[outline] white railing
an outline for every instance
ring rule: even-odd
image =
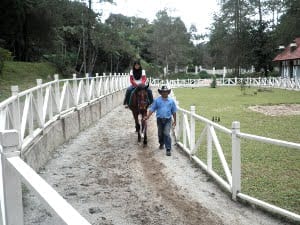
[[[41,134],[45,128],[65,114],[72,112],[79,109],[100,99],[105,96],[124,89],[129,85],[128,74],[117,75],[101,76],[96,75],[95,77],[76,78],[75,74],[72,79],[59,80],[57,74],[54,81],[43,84],[41,79],[37,80],[37,86],[28,90],[18,93],[18,86],[12,86],[12,97],[11,97],[0,103],[0,148],[1,152],[0,175],[0,202],[1,206],[0,215],[0,225],[23,225],[23,211],[21,182],[36,193],[48,208],[66,224],[71,225],[90,225],[87,221],[70,205],[29,166],[20,158],[22,151],[28,147],[37,135]]]
[[[14,129],[18,131],[20,135],[20,146],[21,150],[27,147],[34,137],[35,137],[48,125],[62,115],[82,107],[110,93],[126,88],[128,85],[128,76],[125,75],[103,76],[77,78],[75,74],[72,79],[59,80],[57,74],[54,81],[43,84],[41,79],[37,79],[37,86],[22,92],[18,93],[18,86],[12,86],[12,92],[13,96],[0,103],[0,130],[9,130]]]
[[[300,91],[300,79],[292,78],[271,77],[257,78],[253,78],[247,77],[245,78],[220,78],[216,79],[217,83],[217,86],[234,86],[242,84],[242,83],[247,86],[257,87],[274,88],[278,88],[296,90]],[[209,86],[213,79],[178,79],[176,80],[167,80],[168,84],[173,88],[182,87],[196,87]],[[150,83],[155,86],[157,86],[165,81],[158,79],[150,79]]]
[[[300,150],[300,144],[263,137],[240,132],[240,123],[236,121],[232,123],[232,128],[230,129],[222,126],[199,115],[195,114],[195,106],[192,106],[190,111],[178,107],[177,120],[177,124],[175,130],[175,136],[177,145],[183,149],[189,156],[195,162],[209,174],[226,190],[231,193],[233,201],[239,198],[259,206],[269,211],[283,216],[298,222],[300,221],[300,215],[278,207],[252,197],[245,194],[241,193],[241,151],[240,140],[243,139],[253,140],[264,143],[292,148]],[[220,141],[215,131],[221,132],[231,139],[231,171],[228,164]],[[215,149],[224,173],[224,178],[215,171],[213,169],[213,149]],[[206,151],[206,159],[205,161],[198,156],[198,149],[202,146]],[[196,122],[199,127],[203,127],[202,131],[198,132],[200,136],[196,136]]]
[[[60,217],[65,224],[80,225],[90,224],[83,218],[19,157],[22,151],[28,147],[37,135],[43,132],[45,128],[65,114],[72,112],[100,99],[104,96],[125,88],[129,85],[129,80],[127,75],[102,76],[79,78],[74,75],[72,79],[59,80],[57,75],[54,81],[43,84],[41,80],[37,80],[37,86],[18,94],[18,86],[12,86],[13,96],[0,103],[0,136],[1,164],[0,169],[2,185],[0,199],[1,208],[0,215],[0,225],[23,225],[23,212],[21,196],[21,182],[34,191],[56,215]],[[298,215],[256,199],[241,193],[240,166],[240,138],[246,138],[276,144],[280,143],[295,148],[300,149],[298,144],[260,137],[239,132],[239,122],[234,122],[232,130],[223,127],[203,117],[196,115],[194,109],[190,112],[179,108],[179,118],[176,130],[176,139],[179,145],[202,167],[232,194],[233,199],[239,197],[248,201],[266,208],[271,211],[278,213],[298,221],[300,220]],[[276,78],[268,79],[258,79],[250,78],[245,81],[251,85],[294,89],[299,90],[299,81]],[[232,170],[230,170],[217,135],[216,129],[232,137]],[[211,83],[211,79],[190,79],[186,80],[179,80],[167,81],[171,87],[190,87],[207,86]],[[225,174],[225,180],[213,170],[212,148],[214,144]],[[205,163],[194,154],[197,149],[203,142],[205,135],[207,144],[207,162]],[[219,85],[237,85],[243,82],[243,78],[225,78],[217,80]],[[205,124],[204,128],[197,140],[195,136],[195,121],[199,121]],[[156,86],[165,81],[150,79],[151,85]]]

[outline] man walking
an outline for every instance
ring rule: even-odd
[[[148,112],[148,114],[145,118],[145,120],[149,119],[149,118],[152,114],[152,113],[156,111],[157,124],[158,130],[159,148],[162,149],[165,147],[167,156],[171,156],[171,139],[170,132],[172,124],[172,116],[173,118],[173,126],[177,125],[176,124],[176,114],[177,108],[175,102],[172,98],[168,96],[170,94],[171,90],[165,84],[158,89],[158,91],[161,96],[155,99]]]

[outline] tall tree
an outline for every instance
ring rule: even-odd
[[[153,32],[149,36],[151,43],[150,49],[151,54],[155,57],[157,63],[162,65],[168,69],[171,66],[174,70],[176,66],[187,65],[191,60],[189,57],[189,52],[191,48],[190,34],[188,33],[186,28],[184,24],[180,18],[175,18],[168,16],[166,9],[157,13],[156,18],[153,23]]]
[[[297,37],[300,37],[300,1],[298,0],[285,0],[283,6],[284,4],[284,11],[283,15],[279,18],[279,23],[277,27],[276,28],[276,34],[277,44],[282,44],[289,43]]]

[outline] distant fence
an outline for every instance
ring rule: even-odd
[[[218,86],[236,86],[242,84],[246,86],[266,88],[277,88],[293,90],[300,90],[300,79],[292,78],[271,77],[255,78],[245,77],[247,78],[220,78],[216,79]],[[213,79],[178,79],[176,80],[167,80],[167,83],[173,88],[182,87],[200,87],[209,86]],[[159,79],[150,79],[151,85],[157,86],[162,83],[166,82],[166,81]]]
[[[34,192],[49,210],[59,217],[65,224],[72,225],[91,225],[27,164],[29,161],[32,167],[38,167],[45,156],[53,148],[74,135],[122,102],[124,89],[129,85],[128,75],[124,74],[106,76],[105,74],[102,76],[78,78],[74,74],[73,79],[60,80],[56,74],[54,81],[43,84],[41,79],[37,80],[37,86],[19,93],[17,86],[12,86],[12,94],[13,96],[0,103],[0,144],[1,156],[0,171],[1,175],[0,184],[0,201],[1,205],[0,216],[0,225],[24,225],[21,182]],[[42,142],[40,146],[34,147],[35,142]],[[26,154],[29,154],[26,164],[22,158],[26,158]],[[36,154],[27,153],[30,148]],[[46,136],[46,140],[41,137]],[[38,148],[37,152],[34,148]]]

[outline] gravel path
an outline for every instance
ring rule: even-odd
[[[201,224],[208,225],[280,225],[287,224],[269,216],[256,209],[231,201],[229,196],[221,191],[202,170],[192,164],[189,160],[177,147],[173,146],[172,156],[168,158],[163,150],[159,150],[156,134],[156,125],[154,116],[148,121],[148,147],[143,148],[142,144],[137,143],[137,136],[135,132],[133,119],[130,111],[120,106],[115,109],[77,137],[56,150],[52,158],[44,168],[40,171],[40,175],[53,187],[76,209],[93,225],[148,225],[152,224],[177,225]],[[46,210],[31,192],[25,190],[24,197],[25,225],[58,225],[63,224],[60,220]]]

